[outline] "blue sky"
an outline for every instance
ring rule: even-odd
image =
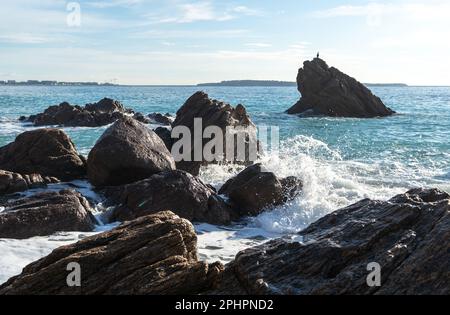
[[[85,0],[77,2],[81,9],[81,26],[72,27],[67,24],[69,0],[15,0],[1,2],[0,7],[0,79],[36,79],[41,80],[117,82],[123,84],[188,84],[235,79],[266,79],[294,81],[298,70],[304,60],[313,58],[318,50],[327,62],[365,82],[401,82],[420,85],[450,85],[450,4],[449,0],[387,1],[325,0],[250,0],[246,1],[180,0]]]

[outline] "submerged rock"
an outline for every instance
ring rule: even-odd
[[[93,230],[97,222],[91,212],[91,208],[87,200],[78,193],[71,190],[64,190],[59,192],[49,192],[43,193],[0,204],[5,210],[0,213],[0,238],[24,239],[37,236],[46,236],[51,235],[57,232],[76,231],[89,232]]]
[[[21,275],[12,278],[0,287],[0,295],[37,295],[41,294],[76,295],[160,295],[180,294],[187,295],[197,294],[214,286],[223,267],[220,263],[210,264],[198,261],[197,252],[197,238],[193,226],[187,221],[182,219],[170,212],[161,212],[154,215],[143,217],[131,222],[126,223],[111,231],[87,238],[75,244],[58,248],[48,256],[26,267]],[[69,264],[74,262],[79,264],[81,271],[81,287],[69,287],[66,281],[68,274],[67,268]]]
[[[143,216],[156,213],[165,209],[169,209],[182,218],[195,222],[226,225],[238,217],[234,210],[221,199],[211,187],[205,184],[199,179],[183,171],[167,171],[152,176],[142,181],[131,184],[124,187],[120,190],[113,189],[109,195],[115,200],[111,203],[121,204],[113,211],[110,221],[112,222],[129,220]]]
[[[23,174],[31,174],[35,173],[50,177],[55,177],[61,180],[66,181],[83,178],[86,176],[86,162],[84,157],[79,155],[72,141],[62,130],[56,129],[39,129],[20,134],[14,142],[0,148],[0,169]]]
[[[32,122],[35,126],[41,126],[58,125],[70,127],[98,127],[107,125],[112,123],[118,119],[133,113],[133,111],[125,108],[120,102],[107,98],[105,98],[98,102],[99,103],[88,104],[83,107],[76,105],[71,105],[66,102],[61,103],[60,105],[52,106],[47,109],[41,114],[33,115],[28,118],[28,121]]]
[[[312,61],[306,61],[303,68],[299,70],[297,81],[299,90],[302,96],[299,102],[286,112],[290,114],[315,115],[321,115],[335,117],[349,117],[366,118],[388,116],[396,113],[385,106],[381,100],[376,96],[365,86],[353,78],[345,74],[333,67],[330,68],[322,59],[316,58]]]
[[[39,188],[43,188],[50,184],[59,182],[59,180],[53,177],[42,177],[41,175],[37,174],[22,175],[20,174],[7,171],[0,170],[0,195],[8,194],[12,194],[18,192],[25,191],[31,189]]]
[[[115,186],[132,183],[146,178],[163,171],[175,169],[175,163],[170,153],[163,142],[156,134],[141,123],[130,117],[126,117],[119,120],[106,130],[90,152],[88,158],[87,166],[89,179],[93,185],[102,187],[107,186]]]
[[[181,126],[187,127],[191,131],[192,139],[192,144],[190,152],[190,160],[177,162],[177,168],[191,173],[198,176],[201,165],[208,164],[206,160],[200,161],[194,161],[194,118],[202,118],[202,134],[208,126],[218,126],[222,131],[224,148],[223,152],[225,155],[227,143],[226,127],[234,128],[234,132],[246,135],[245,152],[241,152],[244,158],[239,159],[237,149],[237,141],[230,147],[234,148],[234,154],[228,159],[221,157],[217,157],[216,162],[244,163],[256,161],[256,155],[258,148],[258,144],[256,135],[257,133],[256,127],[250,119],[244,106],[239,105],[235,108],[228,104],[210,99],[206,93],[202,92],[197,92],[189,98],[183,106],[178,110],[176,118],[172,125],[175,128]],[[202,150],[211,139],[203,139],[202,146]],[[251,153],[255,153],[253,159]]]
[[[280,205],[297,196],[300,192],[302,188],[302,184],[300,180],[295,177],[291,177],[281,180],[273,173],[268,171],[260,164],[256,164],[247,168],[235,177],[226,182],[224,186],[220,189],[219,193],[228,196],[233,203],[238,206],[241,215],[257,215],[271,207]]]
[[[243,251],[237,255],[235,260],[229,265],[217,290],[208,292],[212,294],[286,294],[313,295],[347,295],[352,294],[413,295],[450,294],[450,196],[438,190],[416,189],[385,202],[366,200],[326,216],[300,233],[305,243],[290,242],[283,240],[275,240],[261,246]],[[367,279],[374,263],[381,267],[381,287],[368,286]]]

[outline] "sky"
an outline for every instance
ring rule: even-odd
[[[412,85],[450,85],[450,0],[386,1],[325,0],[250,0],[244,1],[222,0],[86,0],[79,1],[50,0],[1,1],[0,8],[0,80],[26,80],[91,81],[125,84],[192,84],[238,79],[273,80],[295,81],[298,69],[305,60],[311,59],[320,51],[321,57],[328,63],[366,83],[406,83]]]

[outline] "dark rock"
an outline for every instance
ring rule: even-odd
[[[165,115],[158,113],[153,113],[148,115],[148,118],[152,121],[162,125],[169,126],[171,125],[173,121],[173,117],[169,114],[165,114]]]
[[[297,81],[299,90],[302,96],[299,102],[286,112],[290,114],[315,115],[321,115],[335,117],[350,117],[365,118],[389,116],[396,113],[385,106],[381,100],[373,94],[368,88],[351,77],[341,72],[337,69],[333,67],[330,68],[322,59],[316,58],[312,61],[305,61],[303,69],[299,70]]]
[[[227,145],[226,128],[229,127],[234,128],[234,132],[245,135],[246,142],[245,147],[245,152],[242,152],[242,158],[238,157],[236,148],[237,146],[237,140],[234,144],[234,155],[228,158],[216,156],[216,162],[222,162],[243,164],[246,163],[251,164],[257,157],[258,143],[256,135],[257,133],[256,127],[252,122],[249,117],[244,106],[239,105],[234,108],[230,105],[219,101],[210,99],[206,93],[202,92],[197,92],[187,100],[185,104],[178,110],[176,119],[172,125],[174,129],[179,126],[183,126],[190,129],[192,137],[191,159],[188,161],[184,160],[177,163],[177,169],[188,171],[194,175],[198,175],[201,165],[207,165],[208,161],[194,161],[194,118],[202,118],[202,123],[203,131],[210,126],[217,126],[222,130],[224,147],[223,153],[225,154]],[[202,144],[202,149],[208,142],[212,139],[203,139]]]
[[[163,171],[175,169],[175,163],[170,153],[163,142],[156,134],[141,123],[130,117],[126,117],[119,120],[110,127],[105,132],[92,149],[88,157],[88,175],[90,182],[96,186],[115,186],[132,183],[146,178]]]
[[[129,220],[168,209],[183,218],[195,222],[203,222],[213,224],[230,224],[231,221],[238,218],[235,212],[218,196],[214,190],[197,178],[183,171],[167,171],[152,176],[142,181],[125,186],[119,194],[116,190],[111,192],[114,199],[118,194],[121,197],[115,202],[121,205],[113,211],[110,221],[112,222]]]
[[[6,209],[0,213],[0,238],[24,239],[37,236],[46,236],[63,231],[79,231],[88,232],[93,230],[96,220],[91,213],[91,208],[85,198],[75,191],[68,190],[59,192],[48,192],[4,203],[0,205]]]
[[[0,195],[11,194],[31,189],[39,188],[43,188],[50,184],[57,183],[60,181],[58,179],[51,177],[42,177],[41,175],[37,174],[23,175],[7,171],[0,170]]]
[[[119,227],[111,231],[87,238],[75,244],[58,248],[48,256],[26,267],[21,275],[12,278],[0,287],[0,295],[141,295],[192,295],[197,294],[214,286],[223,267],[220,263],[210,264],[198,261],[197,252],[197,238],[193,226],[187,221],[182,219],[170,212],[162,212],[157,214],[140,218],[134,221],[125,223]],[[81,268],[81,287],[68,287],[66,280],[68,274],[67,265],[74,262],[78,263]]]
[[[151,123],[150,119],[146,118],[142,113],[135,113],[133,116],[133,118],[140,122],[144,124],[148,124]]]
[[[20,120],[22,122],[27,120],[27,117],[25,116],[20,116],[19,118],[19,122]]]
[[[61,180],[66,181],[83,178],[86,176],[86,162],[84,157],[78,154],[76,148],[71,140],[62,130],[54,129],[39,129],[20,134],[14,142],[0,148],[0,169],[23,174],[41,174],[42,176],[55,177]]]
[[[212,294],[289,294],[312,295],[368,295],[372,294],[389,295],[450,295],[450,246],[450,196],[442,191],[416,189],[385,202],[366,200],[331,214],[318,221],[302,232],[304,243],[289,242],[284,240],[272,241],[264,245],[241,252],[227,268],[221,284]],[[367,279],[372,270],[367,270],[370,263],[378,263],[381,267],[381,287],[368,287]]]
[[[169,152],[171,152],[174,141],[174,139],[172,139],[171,130],[168,129],[164,127],[159,127],[154,130],[154,131],[163,141],[167,148]]]
[[[241,215],[257,215],[271,207],[280,205],[297,196],[300,192],[302,188],[302,183],[297,177],[291,177],[281,180],[273,173],[268,171],[260,164],[256,164],[247,168],[235,177],[231,179],[220,189],[219,194],[228,196],[233,203],[239,207]]]
[[[71,127],[98,127],[107,125],[112,123],[128,114],[133,114],[133,110],[126,109],[120,102],[107,98],[105,98],[98,102],[99,103],[88,104],[83,107],[76,105],[71,105],[66,102],[59,104],[61,105],[52,106],[45,110],[43,113],[31,116],[27,119],[36,126],[42,126],[57,125]]]

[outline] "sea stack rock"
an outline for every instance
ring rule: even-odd
[[[297,77],[298,89],[302,96],[299,102],[286,112],[289,114],[314,115],[336,117],[346,117],[365,118],[382,117],[389,116],[395,113],[394,111],[384,105],[380,98],[374,95],[366,86],[335,68],[327,65],[325,61],[319,58],[313,60],[304,62],[304,67],[300,69]]]

